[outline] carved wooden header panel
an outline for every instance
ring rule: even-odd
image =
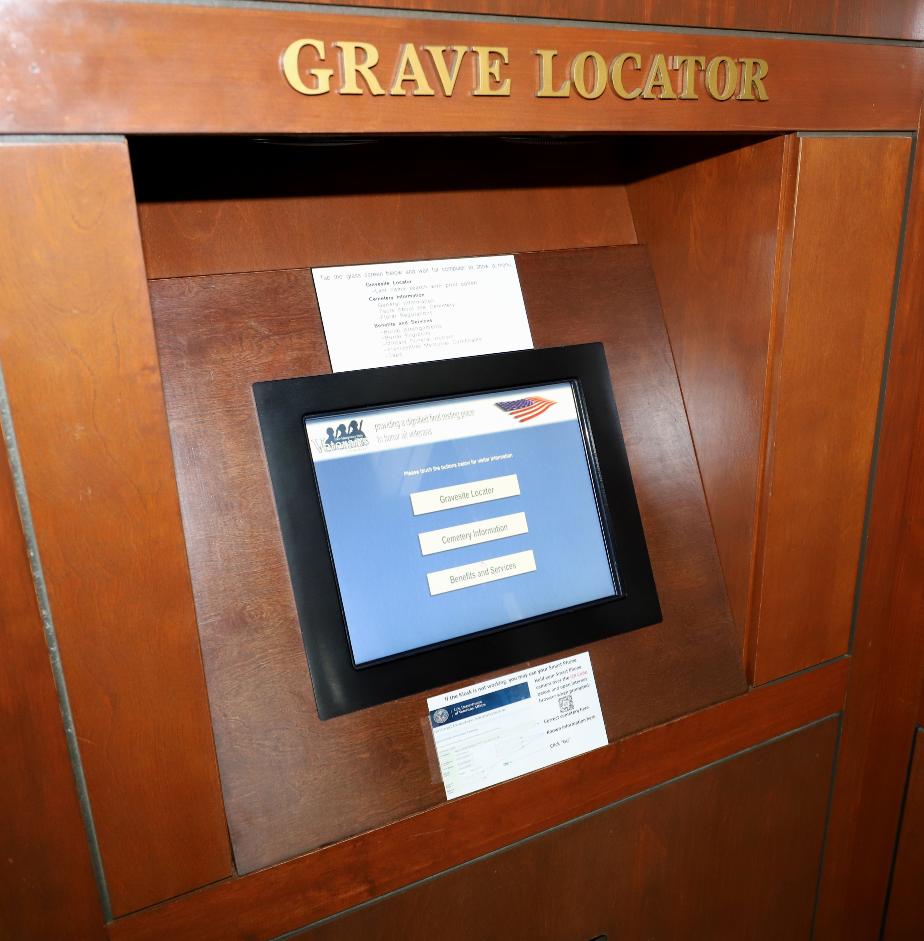
[[[4,13],[0,36],[6,50],[0,65],[0,82],[8,92],[0,112],[0,132],[216,132],[367,133],[372,132],[625,131],[845,129],[891,130],[915,126],[924,71],[924,51],[912,47],[731,35],[690,35],[597,28],[438,19],[331,15],[282,10],[96,2],[44,2],[49,15],[41,16],[42,3],[22,5]],[[164,10],[169,9],[170,29],[164,30]]]

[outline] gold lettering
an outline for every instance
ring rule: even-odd
[[[765,59],[755,58],[741,58],[741,81],[740,90],[736,100],[755,100],[755,91],[757,100],[765,101],[769,99],[763,81],[768,73],[768,64]]]
[[[390,91],[390,95],[405,95],[406,91],[403,87],[403,83],[410,81],[415,83],[414,96],[434,96],[435,92],[428,82],[423,66],[416,48],[413,44],[405,44],[401,48],[394,82]]]
[[[314,82],[311,86],[302,81],[299,65],[299,57],[302,50],[306,47],[311,47],[318,55],[320,62],[325,61],[325,46],[323,42],[315,39],[301,39],[293,42],[287,47],[283,55],[282,62],[284,76],[293,89],[304,95],[319,95],[328,93],[330,89],[330,81],[334,70],[313,68],[308,70],[307,74],[313,77]]]
[[[556,76],[559,49],[544,48],[532,50],[539,61],[539,79],[536,98],[570,98],[573,87],[582,99],[600,99],[609,83],[619,99],[699,100],[700,86],[715,100],[768,101],[765,82],[770,68],[765,58],[719,55],[709,59],[703,55],[651,53],[642,79],[643,54],[635,51],[616,55],[609,65],[600,53],[590,50],[580,52]],[[474,52],[474,96],[511,96],[512,78],[505,72],[510,62],[508,46],[421,45],[405,43],[399,46],[393,80],[387,93],[396,96],[435,97],[437,84],[447,98],[454,94],[466,54]],[[288,44],[279,60],[285,82],[301,95],[316,96],[330,93],[338,70],[327,66],[326,41],[303,37]],[[372,42],[338,41],[329,44],[339,50],[340,94],[384,96],[386,92],[375,73],[380,61],[379,49]],[[634,69],[639,84],[626,83],[626,68]],[[428,55],[433,69],[424,62],[423,51]]]
[[[452,50],[454,54],[452,69],[447,68],[445,56],[448,47],[435,45],[427,45],[423,47],[430,56],[433,63],[443,91],[446,97],[450,97],[453,93],[463,59],[469,48],[461,45],[454,45],[448,48]]]
[[[580,53],[573,59],[571,67],[571,76],[574,87],[580,96],[586,99],[596,99],[602,95],[606,87],[607,68],[605,60],[599,53],[591,51],[585,51]],[[592,71],[593,75],[593,84],[589,89],[586,83],[586,65],[588,61],[593,63]]]
[[[681,55],[683,56],[673,56],[670,61],[671,68],[682,72],[680,98],[682,100],[698,100],[699,97],[695,90],[695,77],[697,68],[705,68],[706,61],[704,56]]]
[[[372,70],[379,60],[379,52],[374,45],[362,42],[341,41],[331,44],[341,49],[341,55],[343,75],[343,83],[339,91],[343,95],[359,95],[365,93],[357,81],[357,76],[361,75],[371,93],[376,96],[385,94],[384,90],[374,75]],[[356,52],[362,52],[364,56],[363,61],[358,61]]]
[[[476,56],[477,65],[476,70],[477,82],[473,95],[478,96],[510,96],[511,79],[502,80],[500,74],[501,64],[508,65],[509,57],[508,47],[473,46],[472,49]],[[492,80],[497,86],[492,86]]]
[[[706,87],[710,95],[717,100],[727,100],[734,94],[738,81],[738,66],[734,60],[726,56],[719,56],[711,59],[707,66],[705,76]],[[719,82],[719,67],[724,64],[724,81],[720,89]]]
[[[546,49],[535,50],[535,54],[540,57],[540,85],[536,97],[570,97],[571,79],[563,79],[562,83],[556,91],[553,87],[553,60],[558,54],[558,50]]]
[[[626,61],[631,60],[636,70],[641,70],[641,55],[637,53],[623,53],[614,58],[610,68],[611,80],[614,90],[619,97],[625,100],[631,100],[637,98],[641,93],[641,87],[637,87],[631,91],[627,91],[623,81],[623,71]]]
[[[642,99],[676,99],[677,95],[672,86],[664,53],[658,53],[653,58],[641,95]],[[662,91],[657,97],[654,92],[654,87],[659,87]]]

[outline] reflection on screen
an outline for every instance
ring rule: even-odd
[[[617,592],[604,540],[572,384],[558,384],[305,419],[305,423],[354,661],[362,665],[529,618],[614,596]]]

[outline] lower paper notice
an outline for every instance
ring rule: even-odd
[[[427,699],[430,722],[447,799],[458,797],[606,745],[607,738],[589,654],[585,652]]]

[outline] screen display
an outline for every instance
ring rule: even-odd
[[[574,385],[561,383],[304,418],[354,664],[361,666],[541,615],[618,596],[620,592],[605,539]]]

